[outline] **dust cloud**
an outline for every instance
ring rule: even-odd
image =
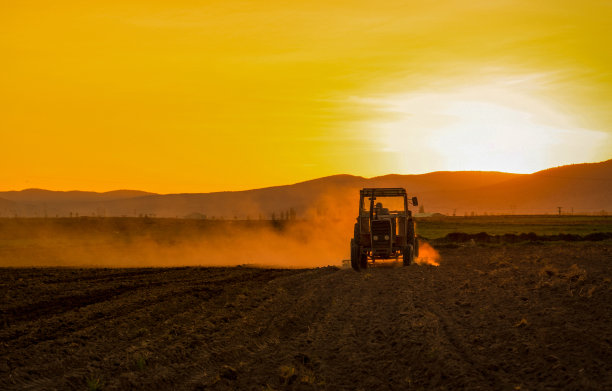
[[[420,265],[424,265],[439,266],[440,264],[439,262],[441,258],[439,253],[427,242],[419,241],[419,257],[415,259],[415,262]]]
[[[28,239],[28,246],[6,246],[0,249],[0,266],[65,266],[88,267],[149,267],[172,266],[221,266],[252,265],[274,267],[311,267],[331,265],[339,265],[348,250],[348,240],[341,240],[345,237],[334,237],[340,231],[333,231],[332,226],[328,226],[326,230],[314,229],[315,225],[311,222],[298,222],[279,228],[259,226],[250,228],[229,224],[220,224],[216,227],[224,230],[215,233],[215,228],[206,229],[199,235],[191,235],[185,238],[171,237],[167,240],[156,235],[144,234],[115,235],[102,232],[76,236],[59,231],[50,236],[40,236]]]
[[[0,223],[0,266],[21,267],[35,266],[86,267],[151,267],[192,266],[225,266],[248,265],[271,267],[314,267],[340,264],[348,255],[355,211],[347,207],[346,203],[336,197],[323,198],[315,202],[316,207],[303,211],[297,220],[270,221],[161,219],[139,218],[114,218],[2,219]]]

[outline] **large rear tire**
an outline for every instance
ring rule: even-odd
[[[368,262],[367,253],[361,252],[360,250],[360,268],[363,269],[367,269],[368,265]]]
[[[360,267],[360,255],[359,246],[356,245],[354,239],[351,239],[351,266],[355,271],[359,271]]]
[[[414,255],[413,246],[409,245],[403,249],[402,253],[403,261],[403,265],[405,266],[409,266],[413,263],[414,259]]]

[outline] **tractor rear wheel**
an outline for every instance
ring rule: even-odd
[[[413,263],[414,255],[413,247],[412,245],[408,245],[402,250],[403,264],[405,266],[409,266]]]
[[[355,271],[359,271],[360,261],[360,255],[359,246],[356,245],[354,239],[351,239],[351,266]]]
[[[363,269],[367,269],[368,265],[368,260],[367,253],[361,252],[360,250],[360,268]]]

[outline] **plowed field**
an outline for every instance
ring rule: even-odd
[[[383,265],[360,272],[335,267],[291,270],[245,268],[57,269],[49,268],[1,269],[0,367],[0,390],[43,389],[187,389],[403,390],[408,389],[612,389],[612,248],[611,241],[463,247],[441,249],[440,267]]]

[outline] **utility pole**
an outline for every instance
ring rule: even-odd
[[[559,206],[557,207],[558,211],[558,215],[561,216],[562,208],[563,207]]]

